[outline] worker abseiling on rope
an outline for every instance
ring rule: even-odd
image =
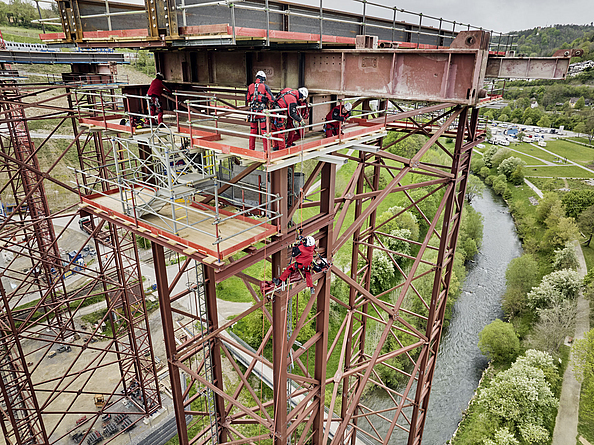
[[[153,116],[157,115],[157,121],[160,125],[163,121],[162,94],[163,90],[164,89],[171,93],[170,89],[164,85],[163,81],[164,77],[160,72],[158,72],[155,79],[151,83],[147,94],[150,98],[150,115]]]
[[[272,92],[268,86],[264,83],[266,80],[266,75],[264,71],[257,71],[255,82],[249,85],[246,97],[246,103],[251,112],[262,114],[249,115],[250,129],[250,135],[262,135],[266,134],[266,116],[263,112],[274,100]],[[255,150],[256,136],[249,136],[249,150]],[[262,139],[265,153],[267,150],[268,144],[266,139]]]
[[[305,121],[299,114],[297,110],[297,105],[304,103],[308,96],[308,91],[306,87],[302,87],[297,90],[286,88],[279,93],[275,100],[275,107],[279,109],[286,109],[289,117],[289,126],[287,127],[286,119],[282,118],[274,118],[272,122],[272,132],[285,130],[287,128],[294,128],[293,120],[297,123],[298,126],[305,126]],[[273,141],[273,150],[281,150],[286,148],[285,141],[286,133],[274,134],[274,137],[282,139],[279,141]],[[283,113],[284,111],[278,110],[275,114]]]
[[[314,257],[315,249],[315,240],[311,235],[306,237],[300,237],[300,241],[292,248],[292,258],[294,260],[285,270],[281,275],[280,278],[273,278],[272,281],[276,286],[280,286],[283,282],[287,280],[292,273],[297,272],[305,276],[307,287],[308,285],[313,295],[314,289],[313,282],[311,274],[310,267]]]
[[[325,136],[328,137],[336,136],[339,134],[341,123],[343,124],[349,118],[352,109],[352,105],[349,101],[341,105],[340,104],[332,108],[330,112],[326,116],[326,122],[324,126]]]

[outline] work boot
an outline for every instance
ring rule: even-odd
[[[282,283],[280,279],[275,277],[271,279],[273,280],[272,281],[275,285],[276,286],[280,286]]]

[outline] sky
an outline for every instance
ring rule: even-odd
[[[369,2],[388,6],[388,9],[367,5],[367,15],[393,19],[393,7],[438,18],[437,20],[423,19],[424,25],[439,27],[439,18],[460,23],[468,24],[490,30],[506,33],[511,31],[529,29],[540,26],[545,27],[557,24],[575,24],[584,25],[594,22],[594,0],[453,0],[368,0]],[[362,13],[363,7],[360,0],[323,0],[323,7],[347,12]],[[419,17],[399,12],[396,19],[411,23],[418,23]],[[288,3],[292,3],[304,5],[319,6],[320,0],[282,0]],[[120,2],[129,3],[144,4],[144,0],[114,0]],[[444,29],[451,29],[452,24],[445,24]],[[456,31],[461,28],[456,24]],[[42,7],[48,7],[42,3]]]
[[[385,5],[436,17],[472,25],[499,32],[529,29],[539,26],[545,27],[557,24],[590,24],[594,19],[594,0],[586,0],[458,0],[368,0],[374,3]],[[352,0],[324,0],[324,7],[362,13],[362,4]],[[368,14],[376,16],[382,16],[392,18],[392,11],[368,6]],[[399,14],[406,22],[418,22],[418,17]],[[306,0],[298,2],[302,4],[319,5],[319,1]],[[439,26],[439,21],[433,22]]]

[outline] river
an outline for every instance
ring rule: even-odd
[[[422,445],[443,445],[451,438],[478,385],[479,380],[488,362],[477,346],[479,332],[489,323],[503,315],[501,307],[501,298],[505,290],[505,271],[510,261],[522,253],[521,247],[512,218],[505,203],[486,188],[482,198],[476,197],[471,205],[484,216],[483,244],[468,272],[461,295],[454,305],[450,326],[440,345],[423,438]],[[366,399],[373,409],[389,406],[387,396],[380,390],[375,390]],[[404,436],[396,431],[389,443],[393,445],[404,443]]]

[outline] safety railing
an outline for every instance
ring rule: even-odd
[[[448,46],[460,30],[483,30],[491,33],[490,51],[501,53],[513,51],[516,46],[516,35],[508,34],[465,23],[416,12],[367,0],[352,0],[351,7],[343,5],[344,9],[354,12],[352,5],[361,4],[361,11],[357,18],[350,19],[337,17],[336,11],[325,10],[323,0],[321,0],[319,9],[298,7],[281,9],[272,8],[269,1],[265,0],[261,6],[253,2],[248,3],[244,0],[219,0],[196,3],[181,0],[176,9],[182,12],[183,26],[187,26],[187,10],[208,7],[218,7],[228,9],[230,13],[231,41],[235,45],[237,38],[237,29],[249,25],[237,19],[236,10],[245,10],[263,13],[266,32],[266,45],[270,45],[271,27],[271,15],[279,15],[289,18],[294,16],[319,22],[318,46],[323,47],[324,24],[335,23],[358,27],[362,35],[383,32],[383,40],[410,44],[439,47]],[[404,38],[397,38],[404,33]],[[253,22],[251,15],[249,20]]]
[[[81,113],[92,114],[102,108],[102,114],[96,117],[98,123],[109,129],[109,121],[114,117],[131,120],[136,118],[149,123],[146,133],[116,132],[110,137],[112,161],[109,165],[93,166],[86,169],[76,169],[77,181],[83,201],[105,211],[116,211],[135,225],[168,233],[174,236],[192,239],[211,255],[222,259],[235,247],[275,233],[279,215],[276,204],[282,197],[272,194],[264,184],[253,185],[246,181],[229,182],[217,176],[215,152],[194,147],[190,144],[188,135],[179,133],[165,124],[155,124],[155,116],[140,112],[123,112],[127,100],[143,100],[147,97],[130,95],[91,93],[96,102],[86,106],[80,105]],[[111,171],[107,178],[97,174],[99,167]],[[83,185],[103,183],[102,191]]]
[[[404,9],[391,4],[383,4],[379,1],[361,0],[353,0],[341,3],[341,9],[346,12],[337,12],[334,5],[319,1],[319,7],[313,6],[282,4],[267,0],[248,1],[244,0],[177,0],[175,7],[180,13],[182,27],[188,26],[190,12],[211,7],[228,11],[231,39],[232,44],[236,44],[238,29],[251,27],[254,22],[254,14],[250,14],[244,21],[238,11],[261,14],[261,18],[257,17],[259,29],[265,29],[265,45],[270,45],[271,35],[278,26],[279,17],[287,19],[288,26],[287,31],[293,31],[290,26],[291,18],[302,18],[309,22],[307,34],[318,34],[318,45],[322,47],[324,40],[324,29],[330,28],[332,24],[341,23],[350,29],[357,28],[360,34],[379,34],[384,42],[399,42],[418,46],[427,45],[438,47],[448,46],[460,30],[483,30],[492,33],[490,49],[498,53],[513,51],[516,44],[516,36],[462,22]],[[112,32],[112,18],[147,14],[145,10],[121,11],[111,12],[108,0],[105,0],[105,12],[80,15],[83,20],[106,18],[105,27]],[[52,22],[60,19],[56,17],[32,21],[40,24]]]
[[[308,117],[316,107],[330,107],[348,102],[352,104],[362,99],[357,97],[316,103],[304,104],[297,106],[297,110],[306,124],[296,127],[286,108],[273,107],[264,109],[258,112],[249,110],[244,104],[246,96],[242,95],[242,106],[231,106],[229,101],[220,99],[216,93],[205,94],[191,94],[180,92],[175,94],[176,100],[176,122],[178,126],[178,131],[188,134],[190,140],[194,141],[194,135],[199,132],[212,132],[234,140],[235,147],[245,149],[246,141],[253,137],[258,143],[256,151],[264,154],[263,160],[271,160],[271,154],[276,146],[283,146],[288,133],[297,132],[299,136],[294,144],[298,146],[304,141],[305,132],[324,130],[323,125],[337,123],[341,128],[344,124],[340,121],[331,119],[315,122]],[[254,134],[250,133],[249,120],[256,118],[262,119],[265,123],[265,131]],[[355,113],[359,118],[378,113],[378,111],[363,112],[357,109]],[[230,144],[227,140],[225,146]],[[262,146],[262,152],[258,149]]]

